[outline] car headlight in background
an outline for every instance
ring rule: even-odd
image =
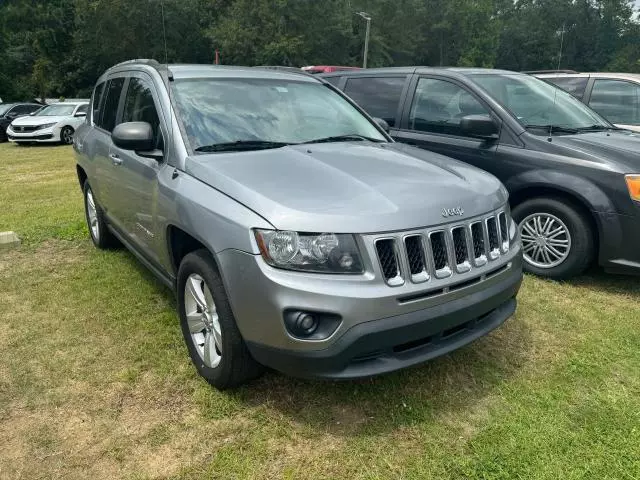
[[[38,128],[36,129],[40,130],[53,127],[54,126],[58,123],[56,122],[52,123],[51,123],[38,126]]]
[[[255,236],[263,259],[271,266],[287,269],[323,273],[363,273],[363,268],[361,258],[353,235],[328,233],[314,234],[289,231],[255,230]]]
[[[625,178],[630,195],[633,200],[640,202],[640,174],[635,175],[625,175]]]

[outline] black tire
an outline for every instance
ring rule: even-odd
[[[259,376],[263,371],[263,367],[253,359],[239,331],[220,275],[210,254],[207,250],[201,249],[186,255],[180,264],[177,281],[177,291],[178,307],[183,335],[192,361],[200,375],[205,378],[208,383],[220,390],[239,386]],[[187,281],[192,274],[198,275],[204,280],[214,300],[220,326],[222,341],[222,351],[218,365],[212,368],[206,365],[199,353],[192,337],[187,320],[185,298],[185,288]]]
[[[68,145],[74,144],[73,143],[73,138],[74,130],[71,126],[66,126],[61,129],[60,138],[61,143]]]
[[[106,249],[111,248],[117,245],[118,241],[109,230],[106,223],[103,212],[97,201],[93,195],[91,188],[88,181],[84,181],[83,191],[85,210],[85,217],[90,236],[95,246],[100,249]],[[88,194],[91,193],[95,206],[96,214],[97,236],[92,228],[89,211]]]
[[[564,261],[556,266],[548,268],[540,268],[530,263],[525,256],[524,263],[524,270],[539,276],[560,280],[567,279],[582,274],[592,263],[595,255],[596,245],[595,237],[596,233],[593,229],[592,225],[583,209],[569,200],[561,198],[545,198],[539,197],[524,201],[516,206],[511,214],[519,226],[529,216],[535,214],[550,214],[561,220],[566,226],[571,237],[571,246],[568,254]]]

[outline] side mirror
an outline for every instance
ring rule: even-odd
[[[381,118],[375,117],[374,120],[387,134],[389,132],[390,128],[388,124],[385,120]]]
[[[78,112],[74,114],[74,117],[86,117],[86,112]]]
[[[462,118],[460,122],[460,128],[463,134],[472,137],[480,138],[488,140],[494,140],[498,138],[499,129],[494,120],[488,115],[469,115]]]
[[[112,133],[112,139],[115,146],[124,150],[128,150],[146,152],[150,151],[154,149],[153,131],[151,125],[146,122],[127,122],[119,124],[115,127]]]

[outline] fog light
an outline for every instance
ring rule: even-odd
[[[304,335],[310,335],[314,333],[317,328],[318,323],[314,316],[306,313],[300,313],[297,318],[295,322],[296,327],[299,332]]]

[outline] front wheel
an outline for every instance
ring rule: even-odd
[[[96,200],[88,181],[85,181],[83,189],[85,204],[85,216],[90,235],[93,242],[97,248],[104,249],[114,246],[116,242],[115,238],[108,229],[106,223],[103,212]]]
[[[593,261],[595,250],[594,232],[588,219],[581,209],[569,202],[558,198],[534,198],[517,205],[513,210],[513,217],[518,224],[521,238],[525,270],[536,275],[556,279],[566,279],[583,273]]]
[[[63,127],[60,134],[60,138],[62,143],[67,145],[71,145],[73,142],[74,130],[72,127],[66,126],[64,127]]]
[[[192,361],[200,374],[212,385],[221,390],[240,385],[260,375],[262,368],[251,356],[238,329],[219,273],[208,251],[203,249],[187,254],[180,264],[177,281],[178,305],[183,335]]]

